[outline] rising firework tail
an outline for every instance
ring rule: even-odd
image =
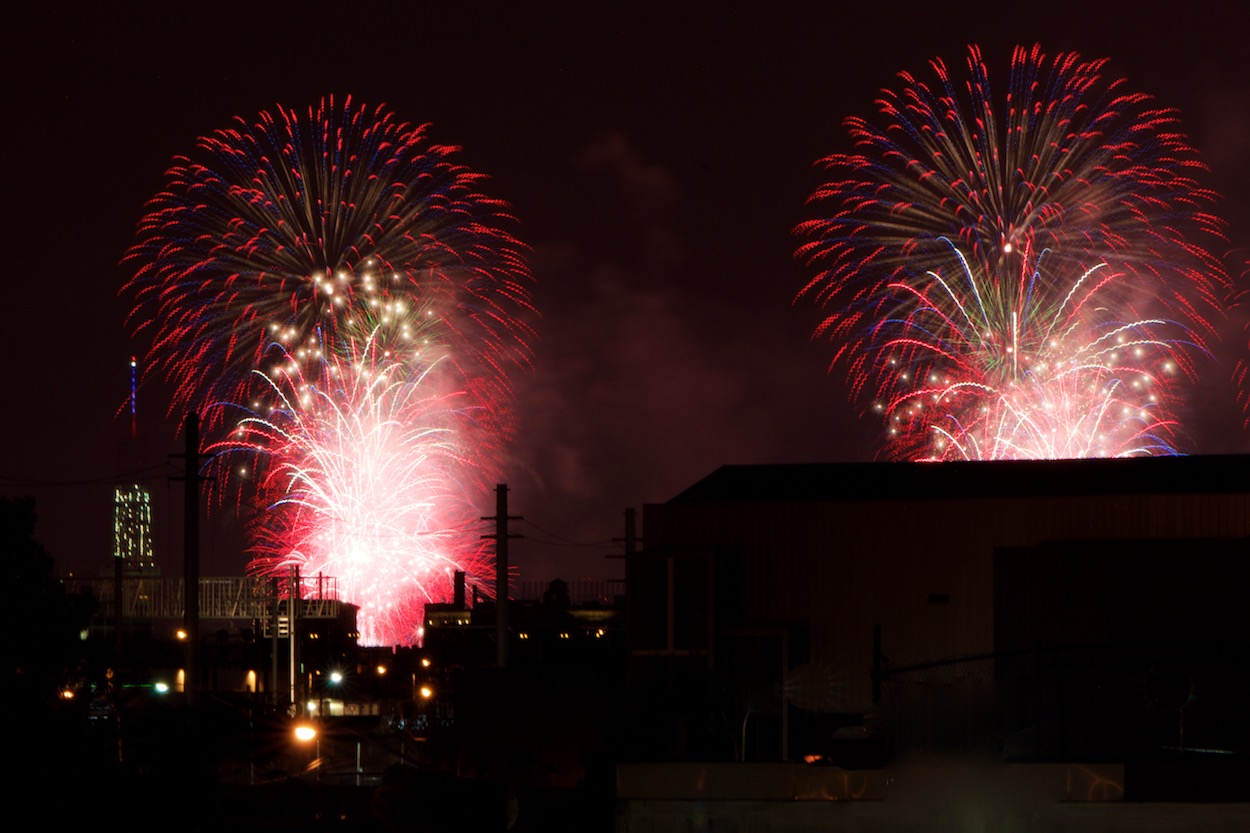
[[[430,142],[428,126],[407,124],[386,109],[326,99],[304,112],[283,107],[200,139],[193,154],[174,160],[163,190],[152,199],[124,261],[134,272],[122,292],[134,305],[128,322],[136,338],[149,343],[148,366],[176,388],[171,408],[202,408],[220,466],[246,470],[248,479],[218,477],[218,489],[247,488],[265,509],[249,525],[254,571],[285,574],[294,565],[310,580],[330,576],[343,599],[359,606],[362,644],[409,644],[417,640],[424,603],[449,598],[454,571],[464,571],[481,587],[490,586],[478,520],[514,430],[512,377],[529,367],[532,307],[525,247],[507,229],[515,223],[503,203],[481,193],[483,177],[456,160],[459,149]]]
[[[813,274],[799,296],[814,299],[827,313],[815,334],[835,343],[834,365],[846,371],[851,389],[886,421],[890,457],[913,459],[1127,456],[1177,453],[1184,433],[1185,389],[1205,364],[1228,296],[1229,280],[1211,248],[1222,240],[1223,225],[1212,209],[1217,196],[1198,182],[1204,166],[1179,129],[1177,114],[1103,76],[1106,62],[1063,53],[1049,60],[1039,47],[1015,49],[1005,97],[995,98],[981,50],[972,46],[962,82],[941,60],[931,61],[932,81],[901,72],[899,87],[882,91],[876,121],[857,117],[846,122],[854,148],[820,160],[828,177],[808,202],[815,216],[797,226],[797,256]]]

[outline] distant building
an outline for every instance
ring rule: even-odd
[[[154,571],[156,567],[153,547],[151,494],[139,484],[116,488],[114,496],[114,557],[121,560],[125,571],[134,573]]]
[[[523,582],[509,602],[508,656],[510,666],[565,664],[574,666],[603,665],[619,666],[623,649],[623,608],[614,594],[611,581],[566,582],[557,578],[547,583]],[[464,668],[494,667],[496,663],[496,601],[481,598],[475,588],[470,606],[463,572],[455,572],[453,599],[450,603],[426,603],[424,611],[423,647],[429,655]]]

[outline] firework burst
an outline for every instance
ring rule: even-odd
[[[476,586],[490,587],[490,562],[478,532],[479,502],[493,478],[490,450],[472,442],[475,413],[467,395],[446,372],[446,359],[420,366],[391,358],[371,339],[360,350],[342,350],[309,379],[294,360],[263,379],[274,395],[252,403],[275,402],[265,413],[251,413],[238,420],[230,436],[213,447],[255,480],[260,494],[270,496],[268,510],[252,522],[254,567],[261,572],[283,574],[295,566],[310,583],[322,576],[332,577],[344,597],[359,605],[360,642],[370,645],[409,644],[416,641],[424,603],[449,597],[454,571],[463,570]]]
[[[928,376],[912,380],[904,369],[896,398],[877,407],[888,416],[891,437],[927,437],[926,445],[912,451],[922,459],[1051,459],[1175,453],[1171,379],[1185,371],[1178,358],[1196,348],[1187,329],[1162,319],[1120,320],[1116,307],[1103,303],[1103,295],[1117,301],[1117,284],[1128,278],[1099,263],[1080,274],[1062,294],[1043,280],[1045,257],[1035,260],[1026,253],[1024,264],[1037,264],[1025,274],[1024,304],[1018,309],[1001,310],[986,306],[985,299],[996,297],[962,259],[963,271],[947,278],[935,271],[906,285],[917,295],[906,322],[890,322],[901,333],[883,344],[886,349],[906,352],[916,345],[929,352]]]
[[[175,386],[173,406],[205,411],[207,427],[221,437],[211,448],[232,466],[245,465],[265,511],[250,525],[254,569],[281,573],[296,565],[308,577],[332,577],[342,598],[358,605],[362,643],[405,644],[415,641],[424,603],[448,596],[455,569],[487,587],[478,510],[499,473],[503,451],[513,433],[511,376],[529,363],[529,274],[522,245],[504,227],[512,222],[501,203],[480,193],[481,176],[454,160],[458,149],[429,142],[426,127],[405,124],[387,110],[325,100],[307,113],[282,108],[200,139],[194,154],[174,161],[163,190],[151,201],[126,260],[135,274],[122,291],[134,301],[129,326],[151,345],[149,362]]]
[[[487,377],[506,388],[508,371],[527,359],[530,331],[518,313],[530,308],[523,246],[501,227],[510,220],[500,202],[480,194],[481,176],[455,160],[459,148],[430,142],[427,125],[411,126],[382,106],[372,108],[326,99],[303,114],[293,109],[262,112],[251,126],[243,120],[199,140],[194,154],[177,158],[166,174],[166,187],[151,200],[124,263],[136,272],[123,290],[134,302],[128,323],[136,337],[150,342],[151,364],[175,385],[178,407],[248,398],[252,369],[263,366],[275,341],[287,348],[283,357],[317,362],[327,341],[367,337],[378,320],[396,322],[380,338],[404,341],[406,312],[412,305],[444,317],[443,338],[452,344],[467,377]]]
[[[1049,61],[1038,47],[1015,49],[1006,97],[996,101],[979,48],[970,47],[963,85],[939,59],[932,62],[933,84],[903,72],[901,88],[882,92],[879,125],[858,117],[846,122],[856,149],[821,160],[830,176],[810,200],[820,215],[795,229],[804,239],[796,253],[815,273],[800,295],[813,297],[829,312],[816,332],[837,344],[833,362],[846,370],[855,397],[867,397],[889,426],[893,456],[921,459],[1174,454],[1182,380],[1193,380],[1227,291],[1227,276],[1206,247],[1221,237],[1221,222],[1208,210],[1215,196],[1196,182],[1203,165],[1178,129],[1176,114],[1102,76],[1105,63],[1062,54]]]

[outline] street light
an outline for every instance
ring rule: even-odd
[[[313,759],[307,771],[316,768],[317,780],[321,780],[321,762],[319,733],[315,725],[307,721],[299,721],[294,725],[293,734],[296,741],[303,745],[315,744],[314,748]]]

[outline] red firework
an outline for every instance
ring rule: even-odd
[[[200,139],[194,154],[175,160],[163,191],[152,200],[125,261],[136,271],[123,290],[132,300],[131,329],[150,343],[150,362],[175,386],[175,406],[204,410],[209,428],[226,434],[212,448],[233,463],[243,455],[264,507],[250,528],[256,571],[281,572],[298,565],[306,576],[332,577],[342,598],[357,605],[363,643],[404,644],[417,640],[423,603],[447,597],[455,569],[487,585],[478,509],[499,474],[502,451],[513,434],[511,375],[529,364],[530,277],[523,246],[504,228],[512,222],[501,203],[480,193],[482,177],[455,160],[457,148],[430,143],[426,126],[407,125],[387,110],[325,100],[305,113],[283,108]]]
[[[969,47],[966,80],[958,81],[941,60],[932,60],[933,82],[902,72],[900,87],[882,91],[877,122],[855,117],[846,122],[855,150],[821,160],[830,177],[810,199],[818,215],[795,229],[804,240],[796,253],[815,273],[799,295],[816,299],[828,313],[816,332],[837,345],[833,362],[846,370],[855,396],[869,397],[892,430],[891,454],[906,458],[946,458],[959,426],[986,425],[984,398],[940,395],[941,391],[1025,392],[1037,402],[1054,400],[1040,391],[1066,391],[1068,418],[1092,426],[1112,395],[1122,412],[1149,410],[1125,436],[1150,435],[1130,441],[1025,444],[989,442],[990,456],[1079,456],[1085,453],[1170,453],[1184,400],[1179,387],[1196,374],[1216,333],[1228,289],[1227,275],[1208,248],[1222,238],[1222,224],[1210,209],[1216,196],[1197,182],[1203,166],[1180,130],[1177,115],[1116,80],[1104,80],[1105,62],[1063,53],[1049,60],[1038,47],[1015,49],[1006,96],[995,98],[980,49]],[[1085,345],[1101,344],[1110,333],[1150,348],[1149,364],[1099,363],[1091,379],[1071,379]],[[1123,404],[1108,386],[1123,390],[1146,376],[1157,394]],[[1069,396],[1088,389],[1086,411]],[[1064,339],[1047,338],[1059,320],[1064,322]],[[1103,283],[1084,283],[1091,270],[1102,270]]]

